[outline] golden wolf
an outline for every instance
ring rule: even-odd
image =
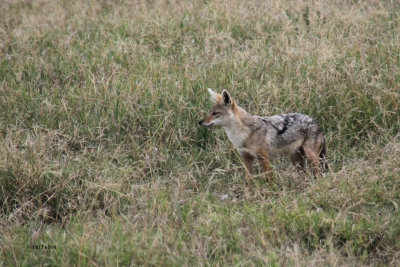
[[[255,157],[259,160],[270,181],[271,177],[271,167],[269,158],[278,155],[288,156],[298,171],[305,171],[305,159],[309,164],[314,176],[321,176],[321,170],[326,170],[326,148],[324,139],[321,128],[315,120],[309,116],[299,113],[290,113],[264,117],[250,114],[237,105],[226,89],[221,94],[215,93],[212,89],[208,89],[213,105],[210,111],[203,119],[199,121],[199,125],[206,127],[213,126],[222,126],[225,130],[229,139],[233,144],[244,159],[246,173],[246,177],[251,181],[252,167]]]

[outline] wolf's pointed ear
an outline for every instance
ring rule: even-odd
[[[209,91],[211,101],[214,103],[217,103],[215,102],[219,101],[219,97],[218,99],[219,94],[215,92],[210,88],[208,88],[208,93]]]
[[[222,92],[222,99],[224,104],[227,105],[232,104],[233,100],[232,102],[232,99],[227,90],[224,89]]]

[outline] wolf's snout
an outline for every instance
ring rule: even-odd
[[[200,125],[202,125],[202,121],[203,122],[201,119],[198,123]]]

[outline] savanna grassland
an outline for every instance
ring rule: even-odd
[[[216,0],[194,1],[115,1],[17,0],[0,2],[0,265],[7,266],[118,266],[137,265],[160,266],[237,266],[400,265],[400,1],[284,1],[220,1]],[[274,159],[274,182],[269,184],[259,174],[251,188],[246,186],[242,161],[221,129],[201,129],[196,123],[211,107],[207,87],[220,91],[225,87],[240,105],[252,113],[267,115],[288,112],[301,112],[311,115],[321,124],[327,141],[329,170],[320,180],[297,175],[287,159]]]

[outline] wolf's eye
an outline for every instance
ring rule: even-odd
[[[212,115],[213,116],[219,115],[221,113],[217,112],[213,112]]]

